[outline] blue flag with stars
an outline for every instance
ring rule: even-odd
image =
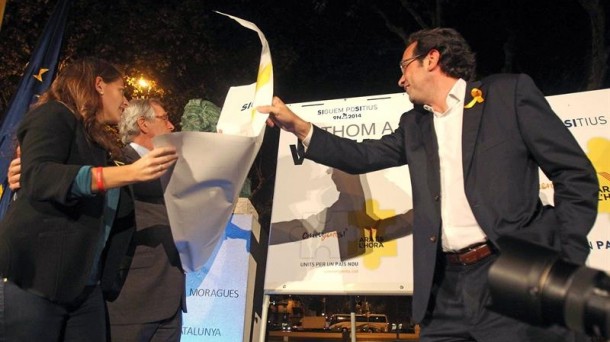
[[[20,122],[32,103],[36,101],[37,96],[49,88],[56,71],[64,34],[65,25],[71,3],[71,0],[59,0],[44,29],[42,35],[39,39],[15,94],[10,102],[0,130],[0,219],[4,216],[12,197],[12,193],[8,187],[7,173],[9,165],[15,154],[16,144],[16,131]]]

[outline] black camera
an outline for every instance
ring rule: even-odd
[[[550,248],[512,237],[503,237],[497,241],[501,254],[489,270],[489,283],[492,302],[491,309],[500,313],[534,325],[545,326],[557,324],[578,332],[610,339],[610,277],[605,272],[572,263],[561,259],[558,252]]]

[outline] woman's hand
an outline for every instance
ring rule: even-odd
[[[15,158],[10,162],[7,175],[9,188],[13,191],[20,189],[21,162],[20,158],[21,154],[20,148],[21,147],[17,146]]]
[[[134,176],[134,182],[146,181],[159,178],[161,176],[175,163],[178,158],[175,147],[159,147],[154,149],[131,165]]]

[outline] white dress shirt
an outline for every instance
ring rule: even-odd
[[[139,157],[143,157],[151,151],[146,148],[134,142],[129,143],[129,145],[141,156]]]
[[[443,251],[448,252],[456,251],[469,246],[486,241],[486,236],[477,222],[467,200],[465,192],[462,157],[462,133],[464,110],[464,100],[466,88],[466,82],[460,78],[451,89],[446,99],[447,109],[444,113],[434,112],[430,106],[423,107],[434,114],[433,122],[437,138],[440,167],[441,197],[442,239]]]

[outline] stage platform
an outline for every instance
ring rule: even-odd
[[[335,341],[351,341],[350,337],[346,340],[345,340],[342,333],[338,332],[295,332],[273,331],[269,331],[267,341],[283,341],[287,342],[292,341]],[[392,341],[400,342],[407,341],[418,341],[418,334],[400,333],[401,334],[392,333],[357,333],[356,338],[358,342]]]

